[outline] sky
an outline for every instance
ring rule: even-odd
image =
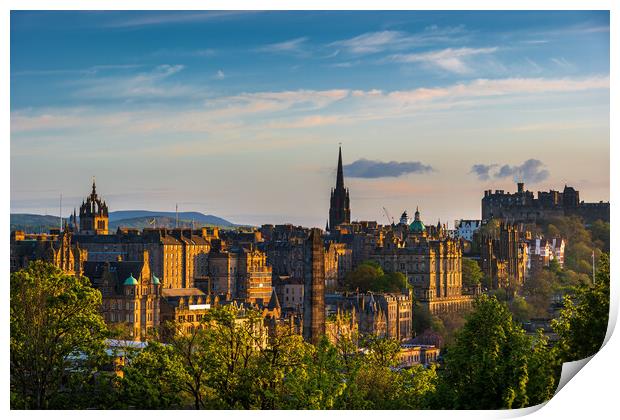
[[[328,216],[330,188],[334,187],[338,148],[341,144],[353,220],[387,221],[383,208],[395,219],[418,206],[426,224],[478,218],[484,189],[516,190],[515,182],[521,179],[532,192],[574,186],[584,201],[609,201],[609,100],[609,13],[605,11],[463,12],[274,12],[163,12],[22,12],[11,11],[11,212],[58,214],[60,194],[66,215],[89,194],[93,175],[111,211],[133,209],[169,211],[198,211],[223,217],[238,224],[289,223],[323,227]]]

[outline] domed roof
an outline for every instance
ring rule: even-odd
[[[160,283],[160,282],[159,278],[154,275],[152,275],[152,284],[157,285],[161,284]]]
[[[414,220],[409,226],[409,231],[413,233],[421,233],[425,232],[426,229],[424,224],[420,219],[420,213],[417,207],[416,210]]]
[[[138,284],[138,283],[137,279],[134,278],[132,274],[130,274],[130,276],[124,281],[123,285],[126,286],[134,286]]]

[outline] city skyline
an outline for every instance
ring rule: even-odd
[[[386,207],[394,218],[419,206],[424,220],[452,223],[456,218],[479,218],[482,193],[487,189],[516,190],[515,179],[521,179],[531,191],[561,189],[566,183],[581,191],[584,201],[609,201],[609,14],[605,12],[200,12],[11,12],[11,212],[56,213],[61,192],[66,214],[80,203],[95,174],[99,191],[112,210],[135,209],[173,211],[177,202],[180,210],[214,214],[239,224],[290,223],[324,227],[335,174],[338,143],[342,143],[345,182],[351,196],[351,219],[386,221],[382,208]]]

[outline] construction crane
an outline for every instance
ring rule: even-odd
[[[394,221],[393,217],[391,217],[389,213],[385,207],[382,207],[385,215],[388,220],[388,223],[392,225],[394,225]]]

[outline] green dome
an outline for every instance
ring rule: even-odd
[[[159,278],[154,275],[152,275],[152,284],[157,285],[161,284],[160,283],[160,282]]]
[[[130,274],[130,276],[123,282],[124,286],[134,286],[138,284],[138,283],[137,279],[134,278],[132,274]]]
[[[416,207],[416,210],[414,220],[409,226],[409,231],[413,233],[424,233],[426,229],[424,224],[420,219],[420,213],[418,209]]]
[[[422,222],[418,220],[411,223],[409,227],[410,232],[415,233],[420,233],[425,232],[425,226]]]

